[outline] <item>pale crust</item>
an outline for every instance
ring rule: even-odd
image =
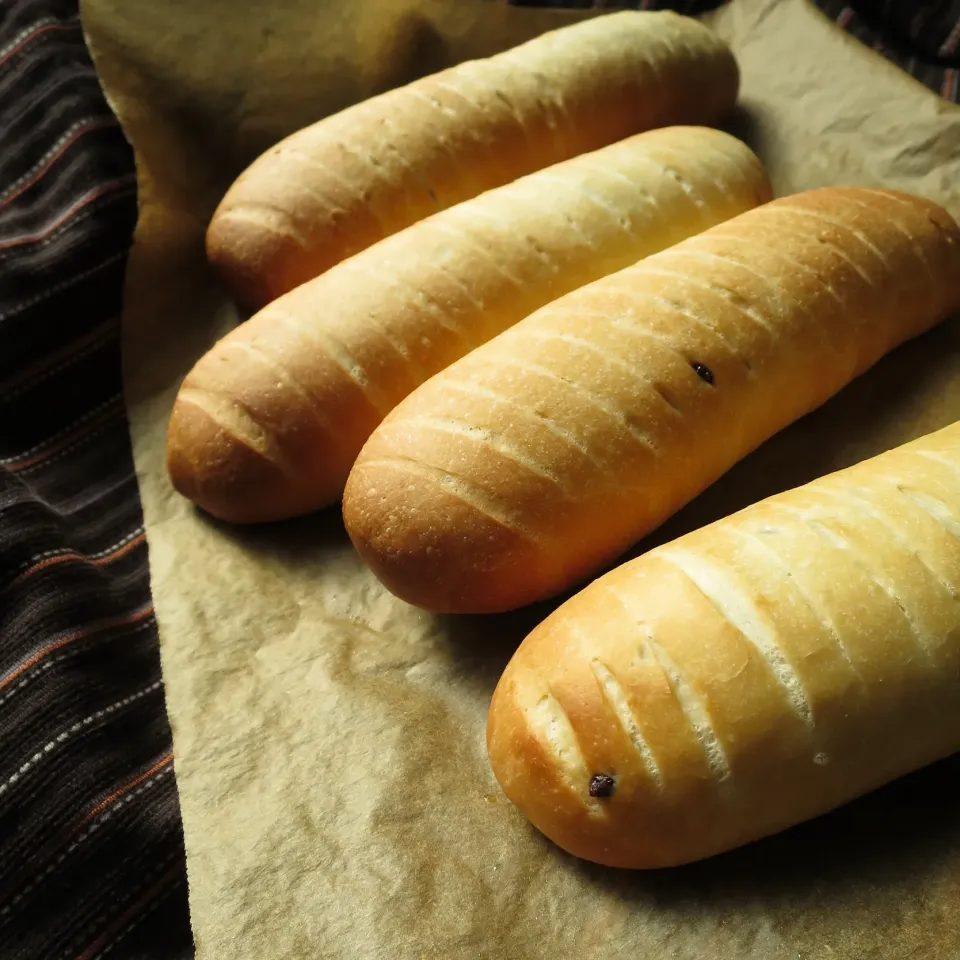
[[[349,256],[431,214],[541,168],[646,130],[671,124],[717,124],[735,104],[739,82],[737,65],[729,49],[705,25],[672,12],[625,12],[603,16],[556,30],[488,59],[467,62],[370,99],[294,133],[256,160],[228,190],[210,224],[207,240],[208,258],[229,290],[245,305],[255,310]]]
[[[354,466],[344,491],[344,519],[359,553],[389,589],[412,604],[443,612],[490,612],[517,607],[576,586],[648,533],[768,437],[823,402],[900,342],[918,335],[960,307],[960,230],[947,213],[928,200],[884,190],[825,188],[771,202],[558,299],[438,374],[399,404],[370,437]],[[463,522],[453,526],[434,518],[439,495],[461,497]],[[506,530],[524,549],[494,554],[491,524]],[[696,373],[696,364],[710,370],[710,383]]]
[[[573,855],[610,865],[638,868],[670,866],[708,857],[816,816],[904,774],[960,750],[960,425],[954,425],[881,456],[774,497],[649,552],[599,578],[556,610],[524,640],[499,681],[490,709],[487,737],[491,765],[506,794],[540,830]],[[589,779],[599,772],[615,778],[611,797],[590,797]]]
[[[672,127],[645,133],[550,167],[430,217],[384,240],[268,305],[214,346],[189,373],[175,403],[168,431],[168,467],[175,488],[215,516],[234,522],[264,521],[297,515],[336,502],[359,450],[386,412],[429,377],[552,299],[769,199],[770,185],[758,160],[746,146],[726,133],[703,127]]]

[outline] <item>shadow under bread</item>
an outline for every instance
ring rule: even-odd
[[[895,349],[816,410],[790,424],[728,470],[720,478],[607,568],[612,568],[651,549],[740,510],[756,502],[843,469],[946,426],[960,418],[960,317],[956,317]]]
[[[634,902],[683,913],[702,910],[721,916],[769,915],[785,933],[842,932],[844,937],[883,936],[884,929],[897,936],[905,910],[922,910],[925,899],[940,884],[956,887],[956,864],[960,858],[960,814],[955,799],[960,786],[960,754],[941,761],[899,779],[826,814],[724,854],[687,865],[652,871],[633,871],[604,867],[574,858],[554,847],[557,855],[588,882]]]
[[[820,926],[837,936],[840,917],[849,932],[889,929],[893,937],[905,903],[922,896],[932,883],[947,882],[960,851],[960,816],[954,799],[960,787],[960,755],[936,763],[796,827],[722,855],[686,866],[647,872],[600,867],[568,856],[528,824],[530,842],[541,843],[586,881],[626,899],[680,915],[695,909],[716,917],[752,915],[768,916],[796,937],[814,935]],[[610,567],[764,498],[845,467],[953,422],[960,408],[960,319],[954,319],[893,351],[828,402],[770,439]],[[432,619],[458,669],[489,696],[518,644],[540,622],[584,585],[579,583],[559,596],[507,613],[490,615],[435,615]],[[223,536],[283,565],[302,570],[324,552],[362,563],[351,549],[338,504],[308,516],[273,523],[238,527],[206,518]]]
[[[960,318],[955,318],[894,350],[821,407],[785,428],[733,467],[665,523],[589,579],[593,579],[652,548],[719,519],[760,500],[845,467],[953,422],[960,411]],[[450,656],[491,693],[511,656],[525,636],[554,610],[586,585],[589,580],[573,585],[560,595],[502,614],[434,615],[435,628],[448,640]],[[325,556],[351,557],[360,571],[363,563],[351,547],[339,503],[309,515],[276,522],[250,525],[231,525],[204,515],[204,519],[226,538],[263,557],[293,569],[304,569]]]
[[[736,104],[724,123],[719,125],[719,129],[742,141],[755,153],[762,158],[765,154],[761,122],[746,104],[741,101]]]
[[[844,937],[896,935],[905,909],[918,909],[934,883],[956,883],[956,863],[960,857],[960,813],[954,800],[960,785],[960,754],[911,773],[823,815],[772,836],[697,863],[656,871],[629,871],[599,866],[569,856],[529,827],[531,833],[589,882],[623,897],[681,913],[702,909],[718,916],[768,915],[797,936],[819,935],[821,929],[838,936],[841,917]],[[896,349],[818,409],[793,423],[746,457],[689,504],[606,569],[765,498],[849,466],[952,423],[960,417],[960,318],[954,318]],[[576,589],[561,597],[493,620],[487,629],[505,649],[515,638],[509,627],[531,628]],[[479,617],[474,631],[482,632],[484,619]]]
[[[345,529],[339,502],[312,513],[284,520],[249,524],[235,524],[220,520],[195,507],[197,515],[227,539],[260,556],[267,557],[289,566],[307,565],[322,553],[340,552],[351,545]]]

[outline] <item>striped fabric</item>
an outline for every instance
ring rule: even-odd
[[[101,94],[81,34],[75,0],[6,0],[0,4],[0,513],[0,958],[55,960],[192,957],[186,895],[184,853],[147,568],[147,551],[121,393],[118,321],[123,273],[136,215],[136,184],[131,152]]]
[[[819,6],[850,33],[898,65],[945,98],[960,103],[960,0],[929,2],[914,0],[861,0],[851,3],[838,0],[818,0]]]
[[[147,551],[121,393],[118,319],[124,266],[137,210],[132,155],[102,96],[82,39],[75,0],[1,0],[0,5],[0,898],[0,959],[5,960],[99,960],[103,958],[188,958],[194,953],[188,920],[183,843],[147,570]],[[960,3],[835,4],[822,0],[831,16],[956,100]],[[705,1],[606,3],[595,6],[669,6],[692,13],[718,4]],[[532,6],[590,6],[589,0],[525,1]],[[866,15],[883,6],[879,21]]]

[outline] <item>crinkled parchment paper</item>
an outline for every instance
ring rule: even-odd
[[[226,0],[85,0],[83,17],[104,85],[138,153],[143,208],[129,272],[125,319],[126,385],[145,514],[186,838],[193,923],[200,960],[331,958],[756,958],[766,960],[960,957],[960,758],[939,764],[815,822],[701,865],[644,875],[605,870],[575,861],[545,842],[498,793],[482,744],[488,697],[512,649],[547,607],[490,618],[434,618],[387,596],[352,553],[336,510],[274,527],[238,530],[212,524],[170,491],[162,465],[165,424],[179,377],[237,316],[204,274],[201,231],[221,191],[249,160],[284,133],[358,99],[468,55],[487,54],[577,15],[525,10],[494,0],[286,0],[251,5]],[[779,193],[830,183],[888,184],[931,195],[960,213],[960,112],[848,38],[802,0],[738,0],[710,18],[738,53],[744,73],[743,107],[732,125],[766,160]],[[736,468],[656,534],[661,540],[762,497],[935,429],[960,415],[960,325],[949,323],[892,355],[827,406],[788,429]]]

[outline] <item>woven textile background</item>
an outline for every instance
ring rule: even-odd
[[[0,0],[0,957],[7,960],[96,960],[100,958],[188,958],[193,952],[188,919],[183,843],[147,567],[147,550],[121,392],[119,318],[125,261],[136,217],[136,184],[132,154],[100,91],[80,30],[76,0]],[[843,26],[950,99],[959,100],[960,3],[838,3],[822,0],[822,7]],[[672,3],[594,3],[598,6],[671,7],[688,13],[709,9],[718,3],[677,0]],[[526,1],[535,6],[591,6],[582,0]]]
[[[120,388],[119,318],[125,261],[136,217],[136,181],[131,152],[101,93],[82,38],[75,0],[1,0],[0,5],[0,957],[87,960],[102,957],[191,957],[182,836],[147,569],[147,552]]]

